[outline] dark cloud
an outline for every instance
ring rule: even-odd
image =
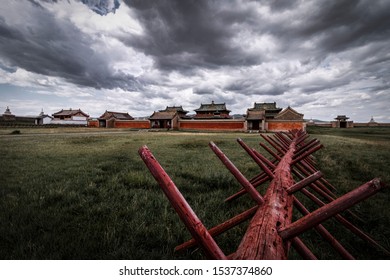
[[[199,95],[210,95],[214,94],[217,90],[214,86],[210,85],[200,85],[202,86],[197,86],[193,88],[193,93]]]
[[[26,1],[5,1],[5,7],[17,6],[9,14],[0,11],[0,74],[5,75],[3,81],[7,81],[17,69],[21,68],[33,73],[62,78],[71,84],[98,89],[119,89],[120,94],[131,91],[148,100],[150,107],[166,99],[168,103],[180,95],[187,103],[200,102],[205,98],[233,101],[237,109],[246,102],[268,102],[267,98],[271,97],[281,102],[302,107],[308,104],[318,108],[327,104],[332,107],[342,106],[346,94],[351,94],[354,101],[364,100],[364,107],[376,97],[383,102],[371,103],[376,108],[381,104],[389,105],[390,71],[390,0],[333,1],[271,0],[254,1],[234,0],[230,1],[214,0],[124,0],[119,8],[118,0],[70,0],[66,2],[53,0],[30,0]],[[89,12],[91,22],[79,18]],[[74,7],[78,9],[75,17],[70,17]],[[88,11],[81,2],[89,6],[92,11]]]
[[[375,5],[368,1],[231,1],[227,4],[222,1],[154,1],[128,0],[125,3],[135,11],[136,16],[145,31],[140,35],[131,35],[119,38],[130,46],[152,57],[157,68],[163,71],[177,71],[189,75],[194,75],[198,69],[220,69],[226,72],[231,67],[248,67],[283,58],[300,60],[303,64],[308,63],[318,66],[332,53],[338,53],[367,44],[368,42],[388,40],[390,32],[390,1],[380,1]],[[225,88],[240,92],[247,90],[253,94],[252,86],[241,86],[252,81],[243,82],[239,76],[236,82]],[[255,42],[259,38],[267,34],[275,44],[267,48],[263,41]],[[276,85],[268,93],[273,95],[283,93],[287,86]],[[307,91],[321,90],[329,84],[312,85]],[[257,10],[269,6],[269,13],[262,13]],[[338,86],[344,82],[339,80],[333,85]]]
[[[315,36],[320,37],[318,44],[323,49],[330,52],[342,51],[348,48],[360,46],[374,41],[388,39],[385,35],[390,35],[390,1],[377,1],[374,6],[372,1],[327,1],[321,3],[316,11],[308,19],[308,23],[307,27],[302,29],[299,33],[310,37]]]
[[[128,44],[149,55],[153,56],[159,68],[166,70],[189,70],[195,67],[216,68],[223,66],[251,65],[260,62],[261,55],[255,56],[246,53],[230,41],[235,36],[235,30],[230,27],[236,21],[244,21],[244,14],[237,15],[230,10],[222,11],[223,4],[216,2],[203,0],[199,1],[164,0],[160,1],[152,1],[130,0],[125,2],[136,11],[137,18],[144,28],[145,33],[139,36],[130,36],[122,39]]]
[[[279,0],[275,1],[273,0],[269,0],[264,3],[268,4],[271,9],[271,11],[282,11],[290,9],[292,9],[297,6],[298,2],[298,0]]]
[[[95,51],[92,47],[93,40],[89,35],[84,33],[68,20],[55,18],[52,14],[40,5],[34,5],[29,8],[30,18],[27,26],[16,26],[8,24],[6,20],[0,17],[0,56],[4,58],[9,67],[19,67],[31,72],[45,75],[64,78],[69,82],[83,86],[97,88],[113,88],[118,87],[129,90],[137,89],[142,86],[133,76],[115,72],[109,68],[107,58]]]
[[[98,14],[103,16],[108,14],[111,13],[115,13],[115,12],[120,6],[120,1],[118,0],[76,0],[74,1],[79,1],[86,5],[93,11]],[[59,1],[57,0],[29,0],[27,1],[31,2],[34,6],[41,7],[43,6],[39,3],[41,2],[52,3],[56,3]]]
[[[258,81],[254,79],[237,79],[232,82],[226,85],[224,88],[225,91],[230,91],[241,94],[246,95],[255,95],[272,96],[281,95],[288,90],[288,85],[282,82],[276,83],[267,83],[265,80],[264,83]]]

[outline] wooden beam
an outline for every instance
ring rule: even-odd
[[[287,259],[289,246],[289,242],[284,242],[278,232],[278,227],[284,227],[291,223],[292,216],[293,202],[292,196],[287,193],[286,188],[293,185],[293,179],[291,173],[290,166],[295,149],[295,144],[293,140],[288,151],[281,160],[274,171],[275,177],[271,182],[264,196],[264,204],[260,206],[250,223],[246,232],[236,252],[233,256],[234,259]]]
[[[298,191],[308,185],[322,177],[323,175],[321,171],[318,171],[296,183],[287,189],[288,194],[292,194]]]
[[[144,146],[139,149],[139,154],[153,176],[159,184],[165,194],[173,207],[196,241],[201,246],[208,257],[214,259],[227,259],[226,257],[195,213],[180,192],[174,183],[150,151],[147,146]]]
[[[304,153],[297,157],[293,160],[292,164],[295,164],[301,161],[308,156],[318,150],[322,148],[324,146],[321,144],[316,146],[315,146]]]
[[[255,202],[259,205],[263,204],[264,201],[263,198],[255,188],[242,174],[238,169],[228,158],[212,141],[209,144],[210,147],[221,161],[237,180],[248,193]]]
[[[281,157],[278,155],[271,149],[266,145],[260,142],[259,145],[263,148],[270,154],[278,161],[280,161]]]
[[[294,248],[304,259],[309,260],[317,260],[317,258],[312,252],[303,242],[300,238],[296,237],[295,237],[291,239],[291,243]]]
[[[219,235],[234,227],[247,220],[253,217],[259,206],[257,205],[234,217],[208,230],[210,234],[214,237]],[[196,239],[192,239],[184,243],[175,247],[175,251],[181,251],[187,249],[188,249],[197,245]]]
[[[267,163],[260,158],[256,156],[253,150],[248,146],[245,143],[242,139],[237,139],[237,141],[251,157],[260,167],[270,178],[273,178],[274,176],[273,172],[267,167],[265,163]]]
[[[390,256],[390,252],[385,248],[377,242],[370,236],[357,227],[341,215],[339,214],[335,215],[335,217],[338,221],[353,233],[360,238],[368,243],[375,248],[380,250],[386,254],[388,256]],[[318,205],[321,206],[327,205],[326,204],[309,191],[305,189],[302,189],[302,193]]]
[[[315,230],[327,241],[344,259],[348,259],[351,260],[355,259],[348,251],[348,250],[344,248],[340,242],[333,236],[330,233],[323,225],[319,224],[319,225],[315,226]],[[294,198],[294,204],[296,208],[300,212],[304,215],[309,215],[310,213],[302,203],[295,197]]]
[[[345,210],[359,202],[371,196],[376,193],[384,187],[386,187],[380,181],[380,180],[376,178],[350,192],[322,207],[294,222],[279,229],[279,233],[281,237],[285,240],[289,239],[296,236],[317,225],[335,215]]]

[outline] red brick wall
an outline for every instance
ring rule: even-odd
[[[181,120],[179,124],[179,129],[200,130],[232,130],[239,131],[244,130],[244,125],[245,121],[229,120]]]
[[[88,123],[88,127],[99,127],[99,121],[97,120],[89,120]]]
[[[150,128],[150,124],[149,120],[136,120],[120,121],[116,120],[114,126],[116,128],[129,128],[144,129],[148,129]]]
[[[304,122],[297,122],[291,121],[285,122],[279,121],[281,122],[275,121],[271,121],[273,122],[268,122],[268,129],[266,130],[273,131],[287,131],[293,129],[304,129],[305,127],[305,126]]]

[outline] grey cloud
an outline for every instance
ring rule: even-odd
[[[389,92],[390,84],[389,50],[390,40],[390,0],[333,1],[271,0],[254,1],[234,0],[230,1],[214,0],[162,0],[156,1],[134,0],[123,0],[119,11],[126,11],[130,8],[129,14],[141,28],[132,33],[133,23],[122,22],[130,28],[117,29],[109,34],[105,34],[107,42],[116,42],[111,36],[125,44],[122,50],[137,54],[144,53],[148,60],[153,60],[153,64],[136,78],[111,67],[113,58],[95,51],[101,42],[79,29],[66,18],[57,18],[45,9],[49,2],[62,8],[55,0],[30,0],[25,2],[32,20],[26,19],[27,24],[19,26],[7,23],[7,15],[0,19],[0,66],[7,71],[20,67],[39,74],[62,77],[71,83],[87,87],[112,89],[117,87],[131,91],[137,91],[153,104],[154,98],[172,100],[177,92],[185,92],[187,103],[201,101],[205,98],[211,97],[217,101],[216,97],[234,102],[234,98],[262,102],[264,98],[274,97],[278,101],[302,106],[307,105],[321,106],[327,93],[344,95],[350,92],[360,92],[381,98],[388,106],[388,98],[380,94]],[[103,0],[85,1],[91,3],[103,3]],[[319,96],[319,105],[312,101]],[[21,3],[19,0],[6,3]],[[329,72],[321,71],[328,68]]]
[[[142,87],[141,83],[131,76],[120,73],[115,73],[109,68],[107,58],[94,51],[91,46],[93,39],[88,35],[82,32],[69,21],[65,19],[57,19],[43,7],[38,5],[32,5],[28,8],[31,17],[28,20],[28,25],[22,26],[12,26],[8,24],[5,19],[0,17],[0,54],[10,67],[19,67],[31,72],[50,76],[61,77],[65,79],[69,82],[84,86],[98,88],[110,88],[120,87],[125,89],[132,90]]]
[[[230,91],[250,96],[251,95],[258,95],[267,96],[265,95],[272,96],[281,95],[288,90],[288,84],[283,81],[279,81],[275,80],[270,82],[264,79],[256,79],[252,77],[244,79],[246,78],[236,79],[224,86],[224,91]]]
[[[325,51],[334,52],[344,51],[348,48],[360,46],[372,41],[383,40],[388,40],[388,36],[383,36],[390,33],[390,1],[379,1],[373,2],[368,0],[362,1],[352,1],[344,0],[342,1],[320,1],[314,11],[306,18],[301,30],[297,34],[302,35],[299,37],[319,37],[318,47]]]
[[[106,15],[110,13],[115,13],[115,12],[120,6],[120,1],[118,0],[74,0],[81,2],[87,6],[93,11],[98,14],[103,16]],[[59,1],[57,0],[29,0],[27,1],[31,2],[34,6],[41,7],[43,6],[39,3],[42,2],[52,3],[56,3]]]
[[[279,0],[277,1],[271,0],[264,2],[267,3],[269,5],[272,11],[282,11],[294,8],[297,4],[298,0]]]
[[[179,0],[173,1],[168,0],[155,2],[131,0],[125,2],[136,11],[138,19],[145,30],[145,34],[138,36],[131,36],[121,39],[130,45],[145,53],[154,57],[158,67],[164,70],[177,70],[189,71],[195,67],[201,67],[214,69],[221,66],[250,65],[260,62],[261,55],[248,54],[230,42],[236,31],[230,27],[236,21],[243,21],[245,14],[234,14],[230,11],[222,13],[220,9],[223,5],[219,2],[203,1],[183,1]]]
[[[120,4],[119,0],[80,0],[89,7],[95,12],[100,15],[106,15],[109,13],[115,13],[115,11],[119,8]]]
[[[216,93],[216,92],[218,89],[211,85],[201,85],[193,88],[193,93],[199,95],[208,95]]]
[[[221,1],[184,1],[180,0],[172,1],[156,1],[126,0],[125,3],[135,11],[137,17],[144,29],[144,35],[128,35],[120,39],[130,46],[154,58],[157,67],[163,70],[176,70],[193,74],[196,68],[217,69],[227,66],[243,67],[262,64],[262,62],[284,57],[296,58],[303,62],[308,59],[313,59],[319,63],[330,53],[335,53],[363,45],[372,40],[388,40],[384,34],[388,34],[390,29],[390,2],[383,1],[376,5],[369,1],[234,1],[228,3]],[[274,38],[277,47],[260,52],[251,49],[249,44],[253,43],[257,37],[266,34]],[[255,9],[268,4],[272,17],[262,16]],[[238,36],[244,29],[246,33],[244,40],[240,42]],[[285,11],[294,11],[289,18],[285,16]],[[309,48],[303,46],[308,41],[313,45]],[[290,24],[296,20],[299,24]]]

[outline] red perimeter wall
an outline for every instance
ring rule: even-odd
[[[293,129],[305,129],[305,126],[304,122],[296,122],[292,121],[284,122],[271,121],[273,122],[268,122],[268,131],[287,131]]]
[[[97,120],[89,120],[88,123],[88,127],[99,127],[99,121]]]
[[[241,131],[245,129],[245,121],[241,120],[237,121],[238,120],[181,120],[179,124],[179,129],[200,130],[228,130]]]
[[[114,124],[114,127],[117,128],[128,128],[145,129],[149,129],[150,127],[150,121],[148,120],[138,120],[120,121],[116,120]]]

